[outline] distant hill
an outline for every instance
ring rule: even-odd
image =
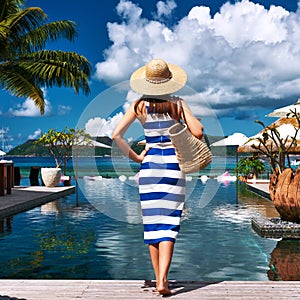
[[[36,140],[31,139],[22,144],[17,146],[9,151],[7,154],[9,156],[49,156],[50,154],[48,150],[44,147],[40,145],[37,145],[34,143]],[[96,146],[95,151],[95,155],[98,156],[111,155],[112,150],[114,155],[121,155],[121,154],[120,150],[113,146],[113,150],[109,148],[97,148]],[[106,136],[102,136],[104,137],[92,137],[93,140],[95,140],[100,143],[110,146],[112,146],[112,139]],[[137,152],[140,152],[145,147],[137,145],[137,143],[133,143],[132,146]]]
[[[33,143],[36,141],[31,139],[29,140],[28,140],[24,143],[10,150],[7,154],[8,156],[12,155],[13,156],[48,156],[49,154],[48,150],[41,146],[42,145],[37,145]]]
[[[26,142],[14,148],[7,153],[8,156],[50,156],[48,150],[40,145],[37,145],[33,142],[36,140],[27,140]],[[110,154],[117,155],[122,155],[121,151],[116,147],[111,148],[113,149],[107,148],[95,148],[95,155],[97,156],[112,155]],[[227,147],[227,149],[223,147],[212,147],[211,149],[214,155],[218,156],[223,155],[227,150],[227,155],[231,156],[235,156],[235,149],[232,147]],[[100,137],[93,137],[92,139],[96,141],[107,145],[112,146],[112,139],[106,136]],[[136,141],[131,144],[131,146],[138,154],[144,149],[144,145],[138,145],[138,141]],[[225,137],[208,136],[209,143],[213,143]]]

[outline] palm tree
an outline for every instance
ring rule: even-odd
[[[18,97],[30,97],[43,115],[44,111],[44,100],[43,87],[61,86],[74,88],[75,92],[79,93],[80,89],[85,95],[90,92],[88,80],[91,72],[91,65],[85,57],[74,52],[67,52],[56,50],[45,50],[47,41],[54,41],[60,38],[65,38],[72,42],[77,35],[76,28],[76,24],[72,21],[65,20],[52,22],[47,22],[47,17],[41,8],[35,7],[25,8],[25,0],[0,0],[0,87],[5,90]]]

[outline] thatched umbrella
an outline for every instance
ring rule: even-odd
[[[298,122],[296,118],[289,118],[283,117],[274,122],[261,131],[257,134],[249,138],[249,140],[242,145],[238,147],[238,152],[246,152],[251,153],[259,151],[253,147],[257,147],[260,149],[264,150],[265,146],[258,139],[264,139],[264,135],[272,135],[272,129],[276,129],[278,136],[277,136],[273,134],[274,140],[270,139],[270,137],[266,143],[266,146],[270,152],[274,152],[279,150],[280,145],[279,141],[279,137],[285,141],[286,148],[289,148],[288,153],[300,154],[300,136],[299,126]]]

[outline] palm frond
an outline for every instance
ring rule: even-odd
[[[43,50],[34,53],[28,54],[25,56],[21,56],[20,59],[21,61],[24,57],[28,60],[31,59],[35,61],[37,60],[46,61],[52,61],[66,63],[70,66],[74,66],[82,71],[89,77],[91,73],[91,66],[89,62],[85,57],[74,52],[68,52],[57,50],[58,51],[52,50]]]
[[[68,52],[48,50],[44,50],[42,51],[21,55],[16,60],[0,64],[0,72],[3,73],[0,79],[0,83],[3,88],[20,97],[30,97],[35,101],[40,109],[41,107],[41,95],[36,96],[36,91],[33,91],[31,86],[35,86],[37,91],[39,86],[53,87],[54,86],[75,88],[74,89],[77,94],[81,91],[85,94],[89,94],[90,90],[88,81],[91,70],[90,64],[86,58],[73,52]],[[23,81],[27,87],[18,87]],[[15,75],[13,74],[19,74],[20,76]],[[25,83],[27,78],[28,83]]]
[[[23,0],[1,0],[0,3],[0,21],[2,21],[4,19],[9,15],[13,14],[19,11],[25,5],[25,1]]]
[[[47,16],[40,7],[30,7],[10,15],[6,19],[1,21],[3,25],[11,29],[9,30],[13,33],[15,32],[22,35],[22,33],[26,33],[36,28],[37,27],[41,26],[47,17]]]
[[[36,86],[35,82],[30,81],[26,75],[26,73],[22,74],[19,70],[12,68],[4,68],[0,65],[0,86],[4,89],[18,97],[31,98],[42,114],[44,114],[44,107],[45,105],[43,91],[37,86]]]
[[[90,93],[88,79],[88,75],[76,66],[66,61],[43,60],[45,61],[42,61],[30,63],[30,72],[35,79],[36,83],[39,85],[50,87],[56,86],[61,87],[69,87],[73,88],[77,94],[81,89],[85,95]]]
[[[30,97],[35,103],[42,113],[44,112],[44,97],[41,87],[61,86],[74,88],[75,92],[83,91],[86,94],[90,93],[89,82],[88,82],[91,72],[91,66],[89,62],[85,57],[74,52],[68,52],[49,50],[43,50],[48,41],[54,41],[60,38],[64,38],[72,42],[77,35],[75,22],[66,20],[47,23],[47,17],[41,8],[36,7],[24,8],[25,0],[0,0],[0,87],[19,97]]]
[[[22,41],[22,37],[31,31],[40,26],[45,22],[46,16],[43,11],[39,8],[28,8],[11,15],[10,15],[5,19],[0,22],[0,43],[1,47],[0,52],[1,60],[10,59],[8,58],[15,55],[19,52],[20,46],[24,44],[24,41]]]
[[[17,49],[16,51],[20,53],[25,53],[37,51],[43,49],[48,41],[54,41],[60,38],[64,38],[68,40],[73,41],[78,34],[76,30],[77,23],[67,20],[59,21],[48,23],[40,27],[30,31],[25,34],[21,37],[21,40],[16,43],[12,43],[12,48]]]
[[[47,32],[47,38],[48,38],[53,41],[58,39],[59,38],[64,38],[71,41],[74,41],[74,38],[78,36],[76,29],[77,24],[73,21],[67,20],[60,20],[62,21],[57,21],[49,23],[46,24],[38,29],[37,29],[39,34],[40,34],[44,31],[46,34]]]

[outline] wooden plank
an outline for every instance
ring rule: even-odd
[[[12,194],[4,196],[0,198],[0,219],[8,217],[21,212],[29,210],[33,208],[65,196],[71,194],[75,192],[75,186],[61,187],[54,187],[48,188],[44,186],[29,186],[27,187],[16,187],[12,189]]]
[[[13,299],[18,300],[22,299],[31,300],[45,300],[43,299],[60,300],[87,299],[91,300],[108,299],[157,299],[161,296],[155,290],[155,283],[138,280],[124,280],[120,281],[114,280],[0,280],[0,300],[6,300]],[[212,282],[211,283],[192,281],[171,281],[172,295],[172,299],[190,299],[213,300],[260,300],[271,299],[275,300],[300,299],[300,282],[276,282],[254,281],[234,281]]]

